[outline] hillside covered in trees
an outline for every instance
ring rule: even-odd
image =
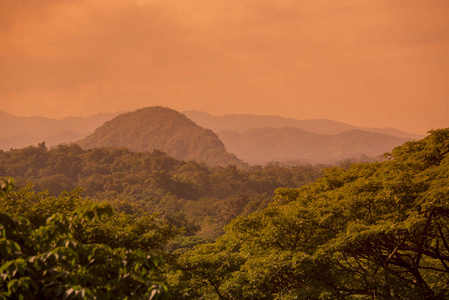
[[[133,151],[141,152],[144,151],[151,151],[158,149],[177,159],[186,160],[194,160],[200,162],[204,162],[209,165],[220,165],[225,166],[230,164],[237,165],[243,164],[238,158],[226,151],[224,145],[214,132],[203,128],[199,126],[182,114],[174,110],[163,107],[148,107],[132,112],[122,114],[107,122],[95,130],[95,132],[84,139],[77,142],[82,148],[109,147],[126,147]]]
[[[0,133],[0,150],[18,149],[43,142],[50,148],[61,144],[77,143],[86,148],[107,146],[126,147],[134,151],[149,151],[159,149],[178,159],[202,161],[210,165],[222,165],[233,164],[241,167],[244,163],[255,164],[264,164],[275,161],[285,164],[295,165],[307,163],[337,163],[343,159],[356,159],[363,162],[378,160],[380,156],[408,140],[424,138],[424,136],[409,133],[393,128],[362,128],[328,119],[302,120],[266,115],[241,115],[235,114],[216,116],[197,111],[186,111],[181,114],[171,109],[162,107],[148,107],[138,111],[126,113],[121,116],[117,113],[98,114],[86,118],[78,117],[70,117],[59,120],[40,117],[18,117],[0,111],[0,125],[9,130]],[[97,128],[97,133],[92,134]]]
[[[49,150],[43,145],[0,153],[0,176],[16,176],[16,189],[8,178],[0,181],[1,265],[0,294],[15,299],[19,294],[32,297],[32,290],[45,295],[59,295],[68,298],[122,297],[138,298],[213,299],[448,299],[449,290],[449,129],[433,130],[425,139],[408,142],[392,151],[383,162],[353,164],[346,168],[337,167],[328,169],[320,176],[322,169],[309,166],[288,168],[274,164],[241,171],[234,166],[209,168],[204,164],[176,160],[159,151],[134,153],[122,148],[101,148],[85,150],[76,145],[64,146]],[[40,191],[48,183],[65,181],[64,177],[87,190],[66,192],[57,197],[44,192],[36,193],[31,187],[19,188],[31,179]],[[211,224],[223,219],[224,232],[205,224]],[[280,184],[274,197],[267,195]],[[55,184],[56,189],[50,192],[56,194],[63,188]]]
[[[211,244],[199,245],[192,251],[185,252],[178,260],[178,270],[170,279],[179,299],[197,298],[220,299],[447,299],[449,295],[449,129],[434,131],[423,140],[407,143],[393,150],[387,161],[367,164],[354,164],[347,170],[336,168],[330,169],[317,181],[299,189],[279,189],[273,202],[263,211],[234,219],[226,229],[226,233]]]
[[[284,167],[274,163],[263,167],[259,166],[240,169],[233,165],[210,167],[203,163],[177,160],[158,150],[151,152],[132,152],[125,148],[96,148],[85,150],[75,144],[69,146],[61,145],[52,149],[47,149],[44,143],[37,147],[31,146],[26,148],[0,152],[0,177],[5,176],[14,177],[18,186],[25,186],[30,182],[35,185],[36,192],[48,190],[50,195],[57,196],[63,191],[70,191],[78,187],[83,189],[82,195],[110,202],[117,210],[131,214],[146,212],[157,212],[186,221],[194,228],[193,232],[205,237],[215,237],[222,233],[222,227],[231,219],[241,214],[253,212],[265,206],[271,199],[277,187],[299,187],[313,181],[321,175],[325,166],[306,166]]]

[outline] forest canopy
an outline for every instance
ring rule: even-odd
[[[177,288],[178,297],[187,299],[189,294],[210,299],[448,299],[449,292],[449,129],[432,131],[425,139],[406,143],[392,151],[387,161],[368,164],[354,164],[347,171],[340,168],[329,169],[318,181],[299,189],[278,189],[275,201],[262,211],[235,219],[226,228],[226,232],[213,243],[201,245],[183,254],[178,261],[178,272],[172,279]]]
[[[79,245],[80,254],[99,245],[112,257],[130,250],[146,254],[156,250],[155,265],[148,265],[140,276],[148,281],[145,291],[165,298],[170,290],[173,299],[448,299],[449,293],[449,129],[432,130],[423,140],[408,142],[387,154],[385,162],[359,163],[326,169],[308,166],[287,169],[275,164],[243,171],[234,166],[211,168],[201,164],[175,160],[160,152],[134,154],[126,149],[104,148],[84,150],[75,145],[47,150],[44,145],[1,153],[2,174],[16,172],[17,182],[35,181],[38,188],[44,188],[43,178],[64,182],[61,177],[69,178],[67,183],[85,186],[88,197],[82,196],[79,189],[53,197],[49,192],[34,192],[31,186],[13,190],[4,179],[1,201],[2,244],[8,245],[2,253],[2,293],[12,293],[14,288],[32,286],[37,279],[25,272],[24,262],[33,263],[39,247],[28,240],[46,232],[58,232],[64,237],[55,242],[49,237],[41,250],[49,257],[54,254],[51,245],[63,240]],[[96,291],[109,291],[110,281],[96,281]],[[75,274],[81,270],[75,265],[62,261],[58,268],[66,268]],[[143,292],[138,280],[128,286]],[[213,226],[220,219],[224,231]],[[78,281],[75,290],[85,289]],[[159,263],[158,256],[166,260],[164,265]],[[62,281],[50,279],[59,287]],[[56,231],[58,223],[67,224]],[[274,198],[270,193],[276,188]]]
[[[49,149],[42,143],[36,147],[32,146],[26,148],[0,152],[0,177],[14,177],[18,186],[25,186],[31,182],[37,192],[48,190],[50,195],[57,196],[62,192],[81,187],[83,196],[108,201],[117,211],[132,214],[141,214],[145,212],[160,213],[174,222],[184,222],[190,233],[197,233],[204,237],[214,238],[223,233],[222,229],[233,217],[262,209],[273,198],[275,189],[281,187],[299,187],[311,182],[321,176],[326,166],[322,165],[313,166],[309,165],[288,167],[274,163],[242,169],[232,165],[225,167],[208,167],[205,163],[177,160],[158,150],[150,152],[133,152],[125,148],[97,148],[86,150],[75,144],[69,145],[62,145]]]

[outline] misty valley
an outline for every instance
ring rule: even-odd
[[[298,120],[275,116],[237,115],[214,116],[198,111],[180,112],[158,105],[129,112],[96,115],[88,118],[67,118],[59,121],[40,117],[23,118],[0,112],[0,125],[7,129],[0,136],[0,200],[0,299],[417,299],[449,299],[449,128],[432,130],[424,137],[395,129],[362,128],[329,120]]]

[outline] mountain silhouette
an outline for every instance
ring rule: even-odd
[[[313,133],[301,129],[288,127],[281,128],[262,128],[254,129],[242,132],[232,131],[224,131],[220,132],[219,137],[225,144],[228,150],[246,162],[252,164],[264,164],[272,161],[287,162],[310,163],[333,163],[344,159],[365,157],[374,158],[392,150],[393,148],[406,142],[408,139],[396,137],[385,134],[368,132],[360,130],[350,130],[342,133],[330,135]]]
[[[0,150],[8,150],[12,148],[21,148],[45,141],[49,147],[63,143],[71,143],[77,141],[84,147],[89,148],[99,146],[125,146],[134,151],[150,151],[157,148],[178,159],[203,161],[210,165],[242,164],[241,160],[253,164],[262,164],[272,161],[300,163],[332,163],[344,159],[362,156],[376,157],[391,150],[405,141],[423,137],[393,128],[361,128],[348,124],[326,119],[300,120],[275,116],[233,114],[220,116],[215,116],[199,111],[188,111],[181,113],[168,108],[158,107],[151,107],[128,113],[107,113],[94,115],[86,118],[78,117],[70,117],[59,120],[42,117],[18,117],[0,111],[0,126],[7,129],[0,133]],[[92,134],[97,127],[99,131]]]
[[[36,145],[41,142],[45,141],[47,146],[52,146],[64,143],[69,143],[83,138],[94,131],[98,127],[108,120],[109,120],[120,113],[107,113],[97,114],[86,118],[82,117],[70,117],[59,120],[43,117],[36,116],[28,117],[22,117],[16,116],[0,111],[0,127],[8,129],[0,132],[0,150],[8,150],[11,148],[21,148],[32,145]]]
[[[212,130],[218,134],[222,131],[234,131],[241,132],[259,128],[265,128],[270,127],[275,128],[288,127],[302,129],[309,132],[321,134],[339,134],[351,130],[361,130],[371,132],[382,133],[402,138],[413,139],[419,139],[424,138],[424,135],[419,135],[402,131],[394,128],[376,128],[358,127],[348,124],[327,119],[318,119],[302,120],[272,115],[233,114],[217,116],[209,114],[205,112],[193,110],[183,111],[186,116],[201,126]]]
[[[115,117],[98,128],[89,136],[77,142],[82,148],[109,147],[125,147],[137,152],[160,150],[175,158],[183,160],[194,160],[200,162],[204,162],[209,165],[220,165],[225,166],[230,164],[239,165],[244,164],[235,156],[227,152],[224,145],[215,133],[208,129],[202,128],[182,114],[174,110],[167,108],[158,106],[154,107],[143,108],[133,112],[124,113]]]

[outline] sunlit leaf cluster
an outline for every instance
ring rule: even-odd
[[[225,234],[211,244],[200,245],[180,258],[177,270],[170,279],[177,289],[177,298],[186,300],[193,295],[201,299],[448,299],[449,292],[449,129],[432,131],[424,140],[409,142],[393,150],[385,162],[353,165],[347,170],[339,168],[330,169],[314,183],[299,189],[279,189],[273,203],[261,212],[238,218],[227,227]]]

